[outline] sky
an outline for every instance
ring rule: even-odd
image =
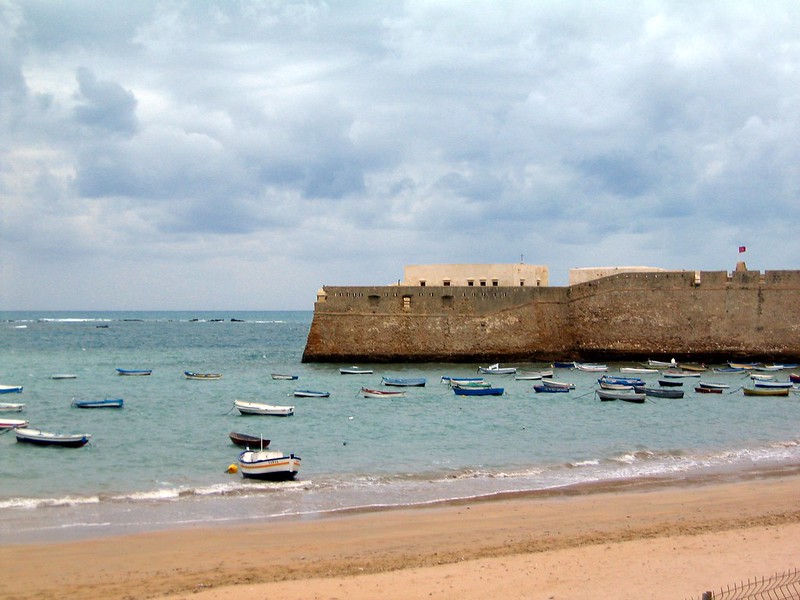
[[[0,0],[0,310],[310,310],[321,285],[386,285],[402,279],[405,264],[523,262],[549,267],[550,285],[566,285],[570,268],[641,265],[671,269],[731,271],[739,260],[760,271],[800,268],[800,4],[796,0],[712,1],[465,0],[216,1]]]

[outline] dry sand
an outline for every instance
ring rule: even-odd
[[[522,495],[432,507],[360,513],[232,527],[194,528],[64,543],[0,546],[0,597],[8,600],[66,598],[151,598],[325,600],[456,598],[461,600],[606,598],[625,599],[664,599],[699,598],[703,591],[800,567],[800,476],[792,475],[723,483],[619,486],[615,489],[583,490],[564,495]]]

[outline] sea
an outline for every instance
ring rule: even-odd
[[[548,492],[624,482],[704,480],[715,477],[742,477],[800,466],[800,398],[794,390],[788,397],[747,398],[740,389],[751,381],[740,373],[703,372],[702,379],[731,385],[721,394],[695,394],[696,377],[685,380],[683,399],[649,398],[645,404],[600,401],[595,393],[599,373],[557,368],[553,378],[576,385],[570,393],[535,393],[532,382],[509,375],[485,376],[505,392],[501,397],[457,397],[441,377],[475,377],[479,363],[362,363],[358,365],[303,363],[301,358],[313,316],[311,312],[186,312],[0,312],[0,384],[24,386],[22,393],[0,395],[1,402],[25,402],[24,413],[1,413],[1,417],[28,419],[31,427],[56,433],[91,433],[91,442],[80,449],[40,447],[17,443],[13,431],[0,435],[0,539],[5,543],[50,542],[177,528],[251,523],[277,519],[307,519],[338,512],[424,505],[518,493]],[[229,471],[241,450],[229,441],[231,430],[270,439],[270,448],[301,456],[301,470],[295,481],[274,483],[250,480]],[[361,387],[380,387],[382,377],[426,377],[426,387],[407,388],[405,398],[363,399]],[[242,416],[232,407],[235,399],[295,406],[293,417]],[[73,399],[124,398],[123,409],[79,409],[70,405]],[[184,371],[222,374],[222,379],[203,381],[185,379]],[[520,374],[550,368],[543,363],[514,363]],[[374,369],[372,375],[341,375],[343,365]],[[294,397],[296,389],[330,392],[329,398]],[[116,369],[153,369],[150,376],[124,377]],[[634,363],[609,364],[611,375]],[[273,380],[273,373],[296,375],[296,380]],[[659,375],[639,375],[653,386]],[[783,370],[775,378],[789,380]]]

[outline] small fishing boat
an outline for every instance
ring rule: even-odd
[[[243,477],[248,478],[277,481],[290,480],[295,478],[299,470],[301,461],[300,457],[293,454],[288,454],[275,450],[245,450],[238,457],[239,469]]]
[[[658,373],[659,369],[654,368],[642,367],[620,367],[620,373],[631,374],[647,374]]]
[[[795,373],[791,373],[789,376],[791,382],[796,383],[800,383],[800,374]]]
[[[723,392],[723,388],[698,386],[694,388],[696,392],[705,394],[710,393],[716,393],[720,394]]]
[[[455,382],[465,382],[476,381],[480,382],[485,380],[481,377],[476,378],[472,378],[447,376],[441,376],[441,383],[451,385]]]
[[[479,366],[478,369],[478,373],[485,374],[494,374],[498,375],[511,374],[515,374],[518,368],[514,367],[500,367],[499,363],[495,363],[487,367]]]
[[[598,379],[598,383],[602,384],[617,385],[625,386],[629,388],[637,386],[644,386],[645,384],[644,380],[640,378],[630,377],[614,377],[605,375]]]
[[[229,435],[231,442],[239,446],[246,447],[250,447],[262,449],[268,448],[271,440],[262,438],[263,437],[237,432],[230,432]]]
[[[727,389],[731,386],[728,384],[712,382],[707,382],[701,381],[698,384],[699,387],[704,388]]]
[[[364,375],[373,374],[373,369],[360,368],[356,366],[351,367],[343,367],[339,369],[340,374],[345,375]]]
[[[628,391],[620,390],[615,391],[613,390],[605,390],[599,389],[595,391],[601,401],[607,401],[620,400],[633,403],[644,403],[646,399],[646,394],[643,392]]]
[[[600,388],[608,390],[620,390],[633,389],[637,386],[632,383],[616,383],[599,379],[598,381]]]
[[[61,380],[76,379],[78,375],[72,374],[53,374],[52,376],[51,374],[51,379],[56,380]]]
[[[21,393],[23,389],[23,386],[4,385],[0,385],[0,394],[13,393]]]
[[[222,375],[217,373],[201,373],[188,371],[184,371],[184,375],[186,379],[195,380],[218,380],[222,378]]]
[[[27,420],[15,419],[10,419],[0,418],[0,431],[4,432],[11,429],[22,428],[27,427],[29,423]]]
[[[707,371],[707,367],[703,364],[684,363],[680,363],[678,366],[679,369],[683,371],[698,372],[703,372]]]
[[[452,388],[456,395],[465,396],[485,396],[489,395],[494,396],[499,396],[504,394],[504,388],[492,387],[466,387],[456,386]]]
[[[754,388],[743,387],[743,392],[745,396],[788,396],[790,389],[788,388],[760,388],[762,387]]]
[[[748,363],[744,363],[728,362],[728,366],[733,369],[748,370],[753,370],[760,363],[753,363],[755,362]]]
[[[422,377],[418,378],[396,378],[382,377],[381,380],[382,384],[386,386],[409,387],[425,387],[427,380]]]
[[[89,400],[73,399],[71,403],[72,406],[78,408],[122,408],[124,403],[122,398],[111,399],[110,397],[106,399]]]
[[[0,405],[0,412],[22,412],[25,407],[25,403],[10,403],[2,402]]]
[[[292,394],[296,397],[305,397],[322,398],[326,398],[330,396],[329,392],[322,391],[304,390],[294,390]]]
[[[646,366],[658,369],[670,368],[674,368],[678,365],[676,361],[673,357],[670,361],[664,361],[648,359]]]
[[[18,428],[14,431],[18,442],[44,446],[55,446],[75,448],[84,446],[90,440],[91,435],[86,433],[74,434],[62,434],[47,432],[35,429],[27,428]]]
[[[672,379],[673,380],[665,379],[659,379],[658,382],[660,386],[667,387],[678,387],[683,385],[683,382],[678,380]]]
[[[555,368],[571,369],[575,368],[575,362],[573,361],[554,361],[552,366]]]
[[[750,373],[750,379],[755,382],[758,381],[767,381],[774,380],[774,375],[768,375],[760,373]]]
[[[662,376],[668,378],[679,378],[696,377],[700,377],[701,373],[696,371],[676,370],[667,370],[662,373]]]
[[[390,398],[405,397],[406,393],[405,391],[389,390],[382,390],[366,388],[362,387],[360,391],[363,397],[368,398]]]
[[[491,382],[482,379],[466,380],[459,379],[455,379],[451,381],[451,387],[468,387],[472,388],[477,387],[492,387]]]
[[[300,377],[297,375],[273,373],[272,372],[271,377],[274,380],[296,380]]]
[[[793,384],[791,381],[785,382],[774,381],[756,380],[754,383],[754,387],[759,388],[786,389],[792,388]]]
[[[552,370],[548,370],[546,371],[526,373],[519,373],[515,374],[515,380],[540,380],[544,378],[550,378],[554,375]]]
[[[680,389],[652,387],[637,387],[633,390],[638,393],[644,392],[646,396],[662,398],[668,398],[675,399],[684,397],[684,391]]]
[[[563,382],[555,380],[545,380],[543,379],[541,384],[547,387],[555,387],[571,389],[575,389],[575,384],[567,382]]]
[[[557,387],[540,384],[541,385],[534,385],[533,388],[536,393],[568,393],[571,388],[565,387]]]
[[[243,415],[287,416],[292,416],[294,413],[294,406],[283,406],[237,400],[234,400],[234,407]]]
[[[608,365],[589,363],[577,363],[577,362],[573,364],[577,370],[589,372],[599,372],[608,371]]]
[[[715,373],[742,373],[746,371],[746,369],[742,367],[716,367],[711,369]]]
[[[117,368],[116,370],[119,375],[124,376],[148,376],[152,374],[152,369],[144,369],[136,370]]]

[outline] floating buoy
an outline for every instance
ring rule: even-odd
[[[234,474],[238,472],[238,466],[235,464],[230,464],[227,469],[227,473]]]

